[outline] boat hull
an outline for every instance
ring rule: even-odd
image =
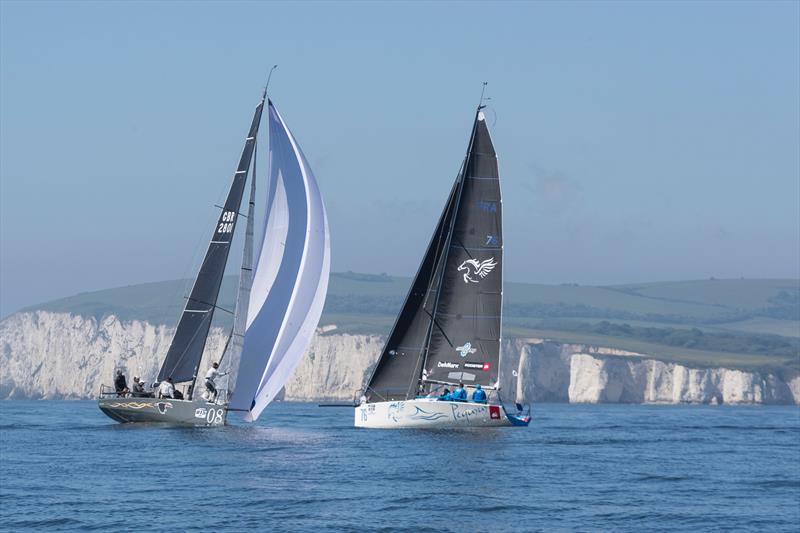
[[[527,425],[529,417],[523,423],[515,422],[515,417],[507,415],[502,405],[467,402],[438,401],[434,399],[413,399],[415,400],[384,402],[363,403],[355,408],[355,427],[380,429],[403,428],[452,428],[495,427]]]
[[[186,400],[143,398],[100,398],[97,403],[101,411],[114,420],[121,423],[164,423],[174,425],[184,425],[205,427],[224,426],[227,415],[227,406],[208,402],[201,400]]]

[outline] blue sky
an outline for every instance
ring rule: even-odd
[[[224,196],[269,65],[279,64],[270,93],[308,156],[327,201],[332,233],[333,269],[412,275],[461,162],[482,80],[488,81],[489,119],[500,160],[504,199],[507,280],[596,284],[716,277],[800,277],[800,2],[340,3],[172,2],[60,3],[3,1],[0,12],[0,313],[81,291],[192,275],[216,217],[214,205]]]

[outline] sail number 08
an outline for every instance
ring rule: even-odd
[[[235,211],[225,211],[222,216],[216,233],[231,233],[233,227],[233,223],[235,215]]]
[[[208,409],[206,416],[206,420],[208,424],[221,424],[223,421],[224,409]]]

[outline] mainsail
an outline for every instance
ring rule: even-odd
[[[502,210],[497,159],[483,113],[479,108],[474,124],[467,155],[408,296],[365,392],[369,401],[393,400],[412,398],[417,394],[420,379],[430,382],[455,384],[462,381],[469,385],[497,386],[501,330],[503,245],[502,236]]]
[[[273,104],[269,102],[269,129],[270,175],[260,244],[256,249],[257,256],[250,297],[246,331],[238,374],[230,404],[231,409],[246,411],[245,419],[253,422],[279,392],[306,351],[321,315],[326,295],[330,268],[329,234],[326,211],[313,173],[296,141]]]
[[[175,383],[194,381],[202,357],[215,308],[232,241],[254,148],[265,100],[265,95],[257,106],[233,181],[210,242],[208,249],[181,316],[173,339],[158,375],[159,381],[171,377]]]

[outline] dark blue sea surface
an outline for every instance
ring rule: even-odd
[[[226,428],[196,429],[117,424],[106,418],[91,401],[8,401],[0,403],[0,529],[5,531],[42,530],[52,531],[119,530],[168,531],[493,531],[610,530],[798,531],[800,520],[800,407],[738,407],[537,405],[530,428],[446,431],[353,429],[353,409],[286,403],[270,405],[256,426],[237,422]]]

